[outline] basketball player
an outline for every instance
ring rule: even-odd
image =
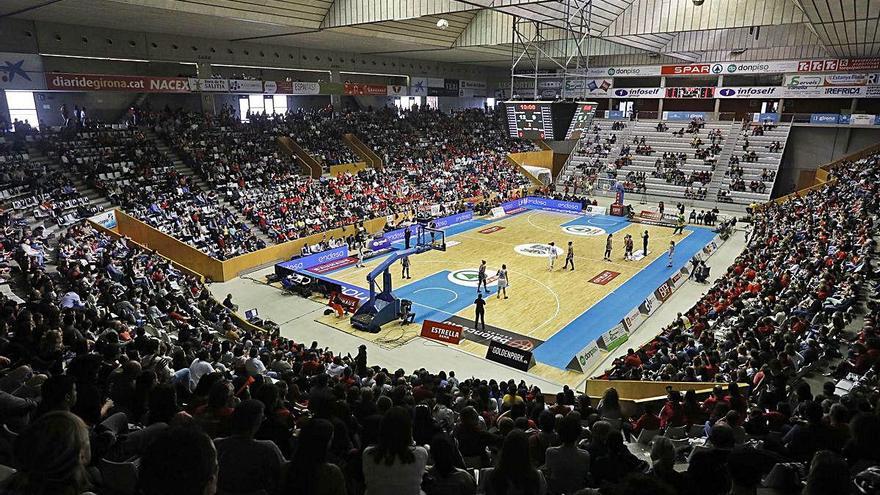
[[[670,240],[670,244],[668,250],[668,262],[667,267],[672,267],[673,265],[673,259],[675,248],[675,241]]]
[[[628,261],[633,261],[633,251],[634,243],[633,239],[631,235],[627,234],[625,240],[625,252],[624,259]]]
[[[613,234],[609,234],[606,240],[606,244],[604,258],[602,258],[606,261],[611,261],[612,246],[612,242]]]
[[[508,299],[507,292],[506,290],[509,285],[508,271],[505,264],[502,264],[501,269],[496,273],[498,290],[497,291],[497,298],[500,298],[503,290],[504,295],[504,299]]]
[[[410,261],[408,256],[404,256],[401,260],[402,268],[402,279],[410,279]]]
[[[364,245],[365,243],[361,240],[357,240],[357,260],[356,267],[362,268],[365,267],[364,262],[365,255],[364,252]]]
[[[478,270],[478,281],[477,292],[480,292],[481,285],[485,290],[488,295],[489,292],[487,286],[487,276],[486,272],[487,268],[485,260],[481,260],[481,263]]]
[[[645,258],[648,254],[648,249],[649,235],[648,230],[645,230],[643,236],[642,234],[643,244],[643,255]]]
[[[474,302],[475,306],[475,316],[474,327],[475,329],[479,328],[480,321],[482,322],[482,326],[485,331],[485,301],[483,298],[481,293],[478,293],[477,298]]]
[[[567,268],[571,265],[570,271],[574,271],[575,267],[574,262],[574,258],[573,245],[572,241],[568,241],[566,259],[565,264],[563,269]]]
[[[550,242],[549,245],[550,249],[549,256],[549,271],[553,271],[556,259],[557,259],[558,255],[556,251],[554,242]]]

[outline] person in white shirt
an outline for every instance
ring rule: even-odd
[[[194,391],[202,377],[214,372],[214,369],[209,360],[210,356],[208,350],[202,350],[198,355],[198,357],[193,361],[188,369],[188,376],[189,390]]]
[[[259,350],[257,346],[252,346],[249,352],[249,357],[245,363],[245,370],[249,376],[253,377],[266,374],[266,367],[259,357]]]
[[[549,253],[548,257],[549,261],[549,270],[547,271],[552,271],[554,268],[555,262],[558,256],[554,242],[549,242]]]

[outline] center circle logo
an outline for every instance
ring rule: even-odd
[[[478,269],[462,269],[450,272],[447,277],[448,281],[457,285],[475,288],[478,286],[479,277],[479,273]],[[497,285],[497,278],[494,273],[497,273],[497,269],[493,269],[487,268],[486,270],[488,287]]]
[[[543,244],[533,243],[531,244],[522,244],[514,247],[514,251],[522,255],[533,257],[549,257],[551,250],[551,246],[548,244]],[[558,256],[563,254],[563,250],[558,246],[554,246],[553,248]]]
[[[598,227],[587,225],[571,225],[562,227],[563,232],[574,235],[581,236],[598,236],[605,235],[606,231],[603,229]]]

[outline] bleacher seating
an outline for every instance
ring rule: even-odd
[[[778,125],[774,124],[772,129],[763,130],[761,135],[755,135],[753,125],[746,129],[742,129],[737,133],[735,142],[732,148],[731,156],[739,160],[736,164],[726,164],[724,176],[718,187],[718,200],[739,204],[762,203],[770,199],[781,162],[790,130],[792,125],[783,123]],[[758,184],[763,183],[758,190],[753,191],[750,186],[753,182]],[[753,150],[755,154],[752,162],[748,161],[746,156]],[[742,169],[742,174],[731,173],[734,166]],[[738,187],[732,187],[738,178],[743,181]],[[742,149],[748,140],[748,151]],[[771,150],[773,144],[779,145]]]

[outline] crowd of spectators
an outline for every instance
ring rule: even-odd
[[[331,119],[326,124],[341,133],[353,132],[360,136],[384,159],[384,168],[312,178],[300,175],[299,168],[279,151],[275,142],[277,135],[287,133],[285,125],[271,119],[242,125],[228,112],[212,117],[196,114],[167,114],[158,119],[155,129],[170,140],[186,161],[204,176],[209,184],[232,203],[275,242],[283,242],[368,219],[394,214],[428,210],[431,205],[441,205],[442,215],[468,208],[466,200],[495,193],[504,199],[527,183],[527,179],[506,162],[505,152],[526,149],[527,145],[506,137],[498,117],[478,109],[449,114],[427,109],[404,111],[386,108],[373,112],[350,112],[331,117],[329,113],[321,114],[320,119]],[[306,114],[280,120],[308,118]]]

